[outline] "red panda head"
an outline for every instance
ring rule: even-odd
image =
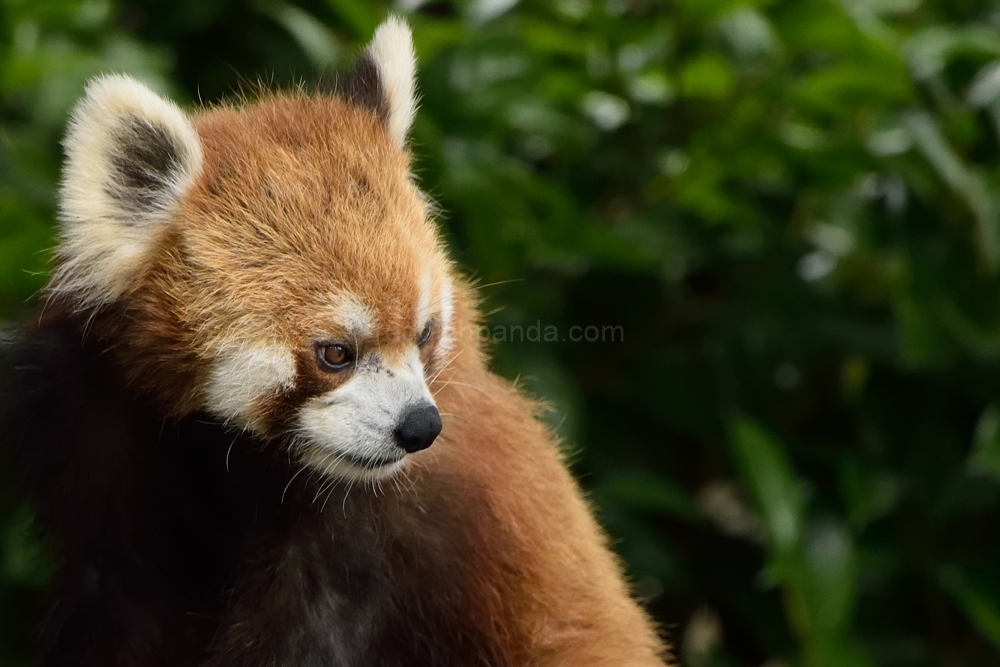
[[[242,108],[216,108],[191,117],[130,78],[110,75],[93,81],[74,115],[66,142],[67,159],[61,196],[61,240],[49,293],[57,301],[87,315],[116,352],[134,382],[150,391],[174,415],[203,410],[231,425],[269,438],[286,437],[303,460],[339,477],[374,478],[397,471],[408,454],[430,445],[442,426],[428,384],[457,354],[456,310],[465,310],[424,200],[411,179],[406,137],[415,112],[413,51],[408,27],[392,18],[379,28],[365,55],[335,96],[274,95]]]

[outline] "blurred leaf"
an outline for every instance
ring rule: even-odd
[[[267,8],[267,12],[291,34],[313,63],[319,67],[330,67],[337,64],[341,59],[342,48],[333,32],[310,14],[302,9],[284,2],[279,2]]]
[[[737,8],[722,18],[719,22],[719,28],[730,44],[738,57],[742,60],[771,56],[775,54],[779,46],[776,36],[767,18],[750,7],[742,6]]]
[[[919,79],[928,79],[940,73],[944,68],[958,53],[977,53],[989,56],[1000,56],[1000,33],[995,28],[981,24],[966,26],[935,26],[919,31],[911,37],[904,48],[915,76]]]
[[[982,177],[965,166],[946,142],[933,118],[927,112],[913,111],[904,115],[904,120],[917,145],[942,179],[962,198],[973,214],[976,224],[976,240],[978,249],[986,266],[991,270],[995,270],[1000,259],[1000,244],[997,237],[1000,226],[995,206]]]
[[[896,507],[902,497],[903,490],[899,481],[890,475],[870,470],[860,459],[844,457],[838,467],[838,476],[843,497],[848,509],[848,516],[851,524],[859,533],[870,523],[891,513]]]
[[[948,591],[958,606],[964,611],[979,630],[993,645],[996,649],[1000,650],[1000,590],[986,586],[984,581],[975,579],[967,572],[956,566],[947,566],[940,573],[941,586]]]
[[[810,530],[804,546],[805,561],[808,573],[804,588],[804,597],[812,632],[818,634],[841,633],[846,627],[854,601],[856,565],[852,541],[844,527],[832,521],[821,521]]]
[[[731,68],[728,63],[722,56],[712,53],[704,53],[687,62],[681,72],[682,91],[685,96],[693,98],[721,99],[730,94],[735,82],[735,78]]]
[[[821,110],[830,114],[843,115],[856,107],[863,100],[867,105],[879,100],[894,102],[906,102],[911,92],[911,86],[905,78],[889,76],[891,69],[881,62],[878,67],[868,62],[851,62],[823,68],[805,77],[796,92],[796,97],[813,110]]]
[[[901,354],[904,362],[915,368],[931,366],[941,361],[943,354],[943,342],[940,330],[930,311],[912,298],[901,298],[896,304]]]
[[[966,467],[970,474],[988,475],[1000,482],[1000,407],[994,402],[988,406],[981,415],[974,434],[972,449],[967,462]]]
[[[593,488],[593,494],[603,502],[613,502],[632,511],[658,513],[677,517],[690,521],[700,521],[703,515],[697,503],[682,487],[672,480],[656,476],[646,471],[616,473],[603,480]]]
[[[5,581],[37,587],[42,587],[50,580],[53,570],[53,565],[48,554],[41,546],[32,533],[33,516],[27,507],[22,506],[8,518],[3,535],[3,548],[2,573]]]
[[[372,35],[382,17],[382,9],[379,5],[371,6],[375,3],[358,2],[351,0],[324,0],[325,4],[336,13],[351,31],[354,37],[365,39]]]
[[[751,492],[762,518],[765,529],[777,560],[775,566],[779,572],[788,565],[787,560],[795,554],[800,546],[802,538],[804,503],[801,490],[782,449],[774,438],[761,426],[747,419],[738,419],[732,425],[731,440],[742,479]]]

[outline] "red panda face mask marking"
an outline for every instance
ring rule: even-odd
[[[424,379],[424,370],[417,350],[413,349],[400,363],[390,366],[375,352],[355,362],[353,377],[336,389],[308,400],[299,410],[298,429],[304,461],[337,477],[348,478],[378,477],[394,473],[402,467],[406,454],[422,450],[429,446],[441,430],[440,416]]]
[[[220,107],[191,118],[135,81],[121,76],[97,79],[76,111],[66,144],[68,159],[62,194],[62,237],[50,297],[116,328],[131,349],[118,349],[140,385],[179,415],[202,409],[234,427],[289,442],[300,458],[330,475],[345,478],[377,478],[399,471],[409,455],[429,446],[442,428],[428,381],[447,364],[454,339],[452,273],[428,217],[426,203],[410,180],[406,136],[414,114],[414,64],[409,32],[402,23],[391,19],[379,29],[357,71],[334,97],[287,96],[263,99],[243,109]]]

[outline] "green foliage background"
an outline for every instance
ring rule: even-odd
[[[554,406],[550,416],[641,594],[689,666],[1000,666],[1000,2],[981,0],[478,0],[463,2],[407,0],[398,6],[414,27],[423,100],[412,138],[420,180],[445,211],[441,221],[458,260],[480,284],[492,326],[622,326],[624,342],[496,342],[496,368]],[[103,71],[127,71],[182,103],[217,101],[261,80],[282,87],[346,65],[391,7],[352,0],[0,0],[0,318],[11,323],[27,316],[44,278],[53,229],[62,130],[87,78]],[[25,664],[49,569],[44,553],[29,537],[30,512],[7,497],[0,510],[0,664]]]

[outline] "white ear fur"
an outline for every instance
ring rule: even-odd
[[[64,143],[66,154],[60,198],[61,233],[57,255],[59,263],[48,289],[55,294],[69,294],[76,307],[83,309],[114,301],[127,291],[160,231],[167,223],[179,199],[201,171],[202,152],[197,133],[185,114],[172,102],[165,100],[137,81],[124,75],[105,75],[89,82],[85,97],[74,110]]]
[[[417,102],[415,90],[415,57],[410,29],[402,19],[392,15],[377,28],[367,52],[377,68],[387,107],[386,129],[397,145],[404,146],[417,109]]]

